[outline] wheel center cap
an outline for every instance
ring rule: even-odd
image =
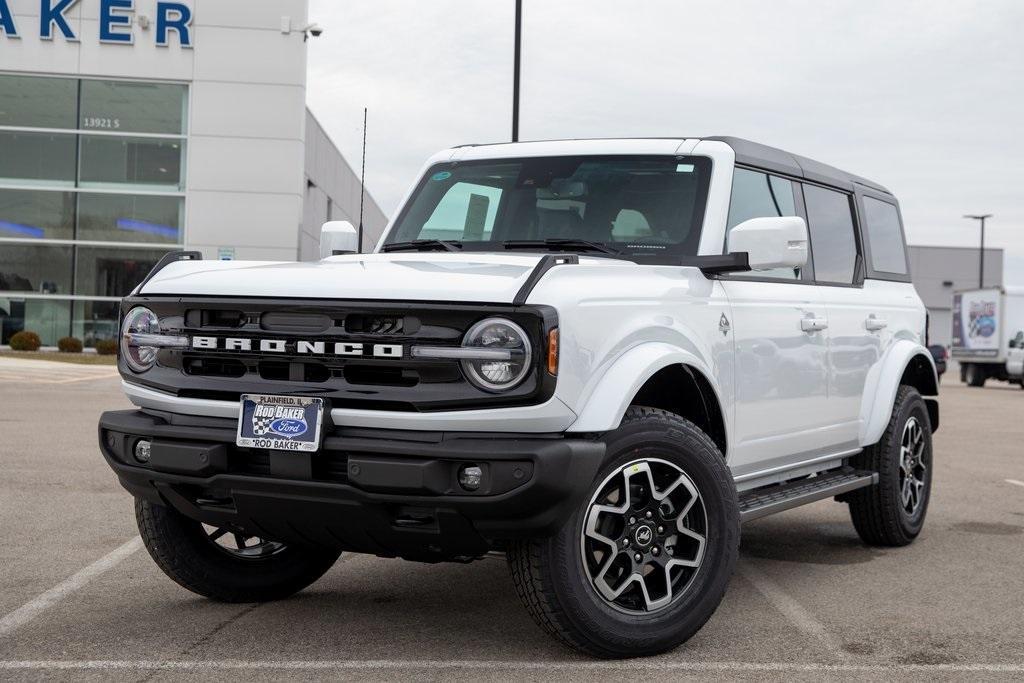
[[[652,542],[654,535],[653,529],[650,526],[642,525],[635,530],[634,535],[634,540],[637,545],[642,546],[646,546]]]

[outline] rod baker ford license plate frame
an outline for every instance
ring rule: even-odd
[[[243,394],[240,398],[239,418],[236,444],[241,447],[304,452],[314,452],[319,450],[323,428],[323,414],[324,402],[322,398],[256,394]]]

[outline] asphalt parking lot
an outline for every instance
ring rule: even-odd
[[[1007,679],[1024,677],[1024,390],[995,383],[983,389],[968,389],[947,375],[942,394],[943,424],[935,440],[935,489],[925,531],[911,548],[879,550],[862,546],[850,524],[845,506],[827,501],[748,524],[743,528],[741,559],[725,601],[707,626],[690,643],[662,657],[622,662],[592,662],[563,649],[536,628],[516,598],[503,560],[488,559],[468,565],[424,565],[357,555],[346,556],[318,583],[288,601],[259,605],[222,605],[196,597],[165,578],[137,540],[131,502],[97,453],[94,425],[101,410],[128,406],[110,369],[13,366],[7,361],[0,372],[0,624],[0,680],[25,680],[38,678],[176,680],[185,675],[232,680],[273,679],[584,679],[628,675],[659,679],[715,678],[814,680],[824,678]]]

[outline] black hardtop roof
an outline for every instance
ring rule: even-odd
[[[850,191],[854,191],[854,185],[858,185],[891,195],[890,191],[882,185],[820,162],[773,147],[741,138],[730,136],[711,136],[694,138],[694,136],[647,136],[632,138],[571,138],[562,140],[639,139],[696,139],[720,141],[730,146],[734,151],[737,163],[837,187]],[[519,143],[471,143],[458,145],[454,147],[482,147],[513,144]],[[561,140],[526,140],[521,143],[542,142],[553,142]]]
[[[831,185],[852,191],[856,184],[889,194],[889,190],[881,185],[862,177],[854,175],[820,162],[776,148],[740,138],[727,136],[714,136],[701,139],[722,141],[734,150],[737,163],[756,167],[805,179],[809,181]]]

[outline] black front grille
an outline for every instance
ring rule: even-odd
[[[313,362],[261,361],[256,362],[257,372],[262,379],[274,381],[288,381],[308,383],[314,382],[319,383],[328,381],[332,376],[332,369],[323,363]]]
[[[247,321],[247,316],[242,310],[207,309],[189,309],[185,315],[185,320],[188,327],[197,329],[208,328],[234,329],[243,326]]]
[[[368,365],[347,364],[343,369],[344,378],[351,385],[385,386],[404,387],[415,387],[419,382],[419,374],[417,370],[398,367],[388,367]]]
[[[214,377],[243,377],[247,371],[245,364],[238,360],[227,358],[207,358],[195,356],[186,356],[183,360],[183,369],[188,375]]]
[[[294,313],[273,311],[261,314],[259,325],[261,329],[274,332],[283,332],[301,334],[318,334],[326,332],[339,323],[327,314],[309,313]]]
[[[544,371],[542,353],[547,332],[558,323],[550,307],[453,304],[442,305],[357,302],[298,301],[164,297],[139,297],[122,301],[124,311],[135,305],[146,305],[159,316],[163,333],[186,336],[192,341],[187,349],[161,349],[157,366],[133,379],[141,384],[184,397],[237,401],[243,393],[292,394],[323,397],[334,407],[350,407],[370,410],[429,411],[535,404],[547,400],[553,393],[555,380]],[[532,336],[534,372],[515,389],[500,394],[485,392],[468,382],[457,360],[413,358],[410,350],[415,344],[458,347],[466,330],[486,317],[508,316]],[[195,343],[196,337],[214,340],[201,347]]]
[[[346,330],[351,333],[361,333],[386,336],[397,335],[411,335],[419,332],[421,324],[418,318],[410,316],[392,315],[376,315],[354,314],[346,317],[344,325]]]

